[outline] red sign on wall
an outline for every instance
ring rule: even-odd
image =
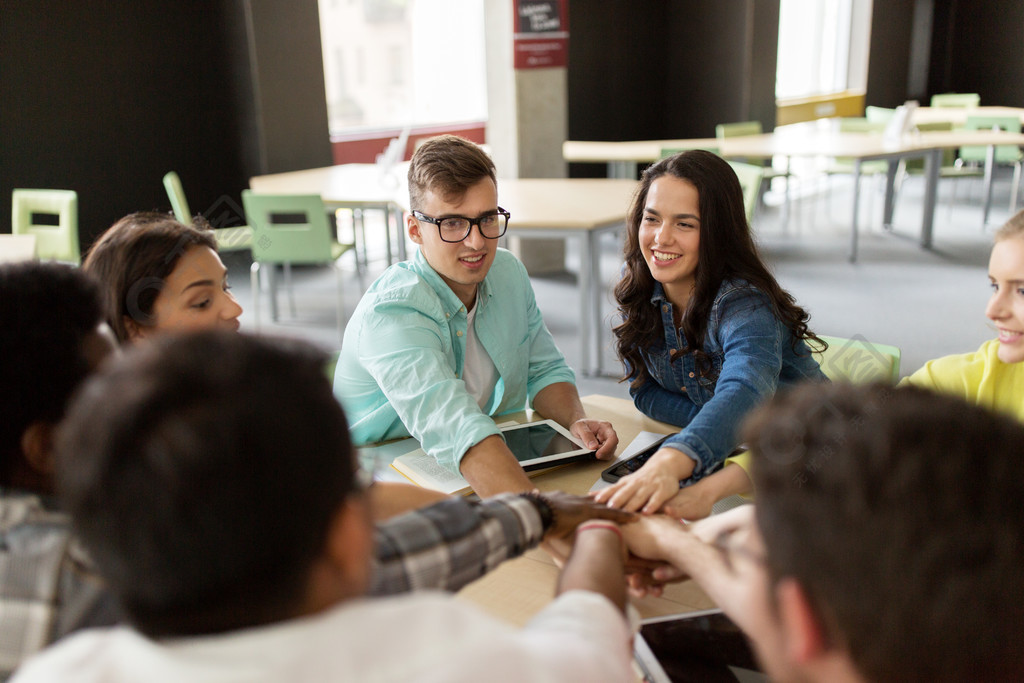
[[[514,0],[514,69],[522,69],[564,67],[567,63],[568,23],[568,0]]]

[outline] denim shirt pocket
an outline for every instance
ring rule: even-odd
[[[703,361],[694,360],[696,371],[694,401],[701,405],[711,400],[714,395],[718,379],[721,373],[725,353],[719,351],[706,353]]]

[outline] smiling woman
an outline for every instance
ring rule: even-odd
[[[614,291],[623,322],[614,329],[618,350],[636,407],[648,416],[681,427],[681,432],[668,438],[641,468],[598,494],[596,499],[629,510],[657,511],[677,494],[681,485],[693,483],[714,472],[738,445],[738,425],[751,409],[782,386],[824,378],[806,341],[822,342],[807,328],[808,315],[779,285],[763,263],[750,234],[739,182],[729,163],[709,151],[693,150],[666,158],[645,171],[627,219],[624,274]]]
[[[216,243],[210,231],[182,224],[166,214],[140,211],[119,220],[100,237],[88,253],[82,268],[101,281],[110,325],[121,343],[128,343],[147,336],[168,331],[220,327],[237,330],[242,309],[229,290],[226,269],[216,252]]]
[[[989,263],[988,275],[992,293],[985,312],[998,334],[998,338],[987,341],[976,352],[948,356],[930,361],[903,382],[958,396],[968,401],[1010,415],[1024,422],[1024,396],[1020,389],[1024,384],[1024,211],[1020,211],[997,231]]]

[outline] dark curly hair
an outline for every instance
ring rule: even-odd
[[[55,424],[62,418],[70,395],[91,370],[83,351],[83,340],[104,321],[104,310],[98,284],[78,269],[53,263],[18,263],[0,265],[0,408],[0,485],[9,485],[11,475],[20,457],[22,435],[32,423],[39,421]]]
[[[807,327],[808,313],[796,304],[794,298],[781,288],[759,255],[745,214],[742,191],[737,177],[731,166],[719,156],[704,150],[690,150],[661,160],[645,171],[633,199],[628,216],[624,253],[624,275],[613,290],[622,322],[613,328],[618,356],[626,365],[625,379],[638,386],[646,380],[647,372],[640,351],[656,344],[663,334],[660,313],[650,304],[655,282],[640,248],[639,231],[651,185],[658,178],[668,175],[690,182],[698,190],[700,218],[699,250],[694,293],[682,317],[682,331],[688,348],[700,355],[713,302],[724,280],[729,278],[742,279],[768,296],[775,314],[793,333],[793,347],[801,340],[813,340],[822,350],[826,345]]]

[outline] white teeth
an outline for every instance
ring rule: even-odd
[[[671,254],[663,252],[652,250],[652,255],[658,260],[664,261],[669,260],[673,260],[681,257],[677,254]]]
[[[478,262],[484,258],[484,255],[479,255],[477,256],[463,257],[462,260],[472,263]]]

